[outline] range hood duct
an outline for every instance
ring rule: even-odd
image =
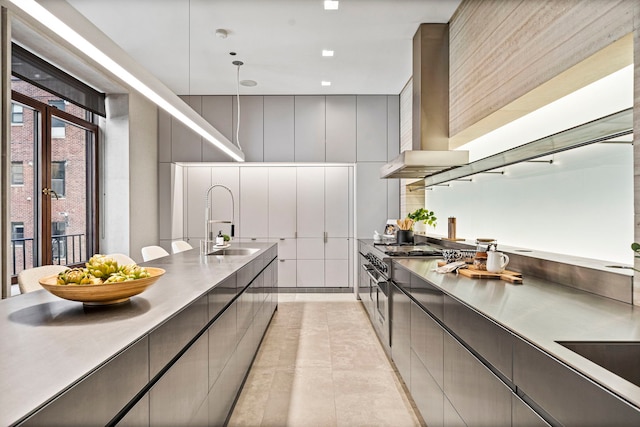
[[[412,126],[412,150],[407,150],[381,168],[381,178],[422,178],[442,170],[468,163],[468,151],[449,150],[449,24],[421,24],[413,38],[413,91]]]

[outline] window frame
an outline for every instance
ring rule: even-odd
[[[24,186],[24,161],[11,161],[11,186],[17,187],[20,186]],[[20,165],[20,173],[18,174],[14,171],[14,167]],[[20,182],[16,182],[15,177],[17,176],[21,176],[21,178]]]

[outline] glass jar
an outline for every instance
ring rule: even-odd
[[[476,252],[474,260],[473,265],[475,269],[484,271],[486,270],[487,258],[488,257],[487,252],[491,250],[497,250],[497,240],[492,238],[476,238]]]
[[[497,240],[492,238],[476,238],[476,258],[478,255],[487,257],[486,253],[490,250],[497,250]]]

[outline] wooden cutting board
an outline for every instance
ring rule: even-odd
[[[477,269],[471,265],[466,268],[459,269],[458,272],[459,274],[469,278],[480,279],[498,279],[512,283],[517,284],[523,283],[522,275],[521,273],[505,270],[501,273],[491,273],[487,271]],[[439,267],[446,264],[442,261],[438,263]]]

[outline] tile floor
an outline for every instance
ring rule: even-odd
[[[270,325],[229,422],[229,426],[394,426],[399,427],[425,425],[414,410],[393,367],[380,344],[361,304],[352,294],[279,294],[278,309]]]

